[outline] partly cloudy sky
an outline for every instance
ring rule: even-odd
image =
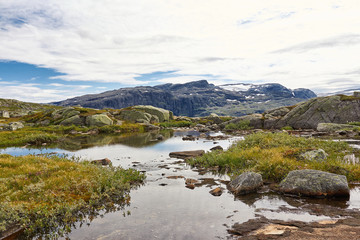
[[[238,83],[279,83],[290,88],[308,87],[318,93],[360,87],[360,6],[358,0],[327,1],[287,0],[136,0],[0,0],[0,98],[13,98],[26,101],[45,102],[61,100],[75,96],[92,93],[97,93],[122,87],[168,83],[181,83],[203,79],[215,84]]]

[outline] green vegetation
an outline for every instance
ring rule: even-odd
[[[295,130],[290,126],[284,126],[286,127],[282,127],[281,130],[290,130],[288,131]]]
[[[359,126],[360,128],[360,122],[350,122],[347,124],[355,126]]]
[[[351,96],[345,95],[339,94],[341,95],[337,95],[340,96],[340,100],[343,101],[347,101],[360,100],[360,97],[355,96]]]
[[[169,122],[163,122],[158,125],[165,128],[174,127],[190,127],[194,125],[195,124],[189,121],[179,121],[173,120]]]
[[[240,121],[236,123],[230,123],[225,126],[225,129],[228,130],[249,130],[253,128],[250,125],[250,121],[246,120],[243,121]]]
[[[124,205],[129,204],[130,198],[128,194],[131,188],[142,183],[146,176],[132,169],[127,170],[117,167],[104,167],[85,162],[78,161],[56,156],[35,156],[31,155],[19,157],[15,157],[8,155],[0,155],[0,233],[13,225],[24,227],[26,236],[33,237],[37,234],[51,238],[68,233],[73,223],[92,214],[98,214],[99,210],[113,211],[121,209]]]
[[[360,181],[360,165],[348,165],[342,160],[345,155],[353,151],[353,150],[347,143],[305,138],[292,136],[285,133],[257,133],[245,137],[245,140],[239,142],[230,147],[228,151],[222,152],[217,151],[207,153],[201,157],[188,161],[192,166],[209,167],[219,166],[220,171],[229,173],[233,176],[237,175],[245,171],[253,171],[261,173],[264,179],[280,182],[291,170],[306,169],[313,169],[346,175],[349,181]],[[310,161],[302,159],[301,154],[307,151],[322,148],[328,155],[327,161],[322,162],[314,161]]]
[[[101,134],[121,133],[140,132],[144,132],[144,126],[137,124],[125,123],[121,125],[115,125],[99,127],[93,127],[65,126],[55,125],[43,127],[27,127],[13,131],[0,131],[0,147],[23,146],[27,144],[36,145],[40,145],[44,143],[51,143],[63,141],[66,137],[70,138],[74,135],[69,136],[68,134],[72,132],[79,134],[83,133],[87,133],[91,131],[95,131]]]

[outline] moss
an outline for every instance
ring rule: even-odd
[[[0,155],[0,233],[10,226],[16,224],[25,227],[25,238],[29,239],[38,233],[45,234],[46,238],[55,238],[69,232],[72,224],[90,214],[94,214],[101,209],[114,210],[129,203],[130,198],[128,194],[130,189],[143,181],[146,176],[134,170],[126,170],[116,167],[103,167],[85,162],[80,162],[62,157],[54,156],[30,156],[14,157],[7,155]]]
[[[331,172],[339,174],[345,174],[349,181],[360,181],[360,165],[349,165],[342,161],[343,157],[350,152],[354,151],[349,145],[343,142],[338,142],[292,136],[285,133],[256,133],[245,137],[245,140],[238,142],[230,147],[227,151],[221,152],[213,152],[207,153],[201,157],[189,161],[190,165],[204,167],[211,167],[218,166],[221,171],[225,171],[232,175],[236,175],[242,172],[250,170],[261,173],[264,179],[280,182],[291,170],[306,169],[313,169]],[[312,161],[306,161],[300,158],[301,154],[307,151],[322,148],[328,155],[327,160],[322,162]]]
[[[354,96],[342,95],[338,95],[336,96],[340,96],[340,100],[343,101],[347,101],[360,100],[360,97]]]

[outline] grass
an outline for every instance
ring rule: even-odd
[[[69,232],[73,223],[82,219],[91,214],[96,214],[99,210],[114,211],[129,203],[130,199],[128,194],[131,188],[139,184],[144,180],[145,176],[134,170],[126,170],[116,167],[104,167],[85,162],[80,162],[57,156],[36,156],[32,155],[17,157],[6,155],[0,155],[0,237],[2,231],[15,224],[25,228],[25,235],[30,238],[39,234],[51,238],[55,238]]]
[[[75,131],[79,133],[85,133],[96,129],[101,134],[121,133],[140,132],[144,132],[144,127],[138,124],[125,123],[121,125],[115,125],[99,127],[95,127],[89,128],[90,127],[67,126],[54,125],[50,126],[42,127],[27,127],[13,131],[0,131],[0,147],[23,146],[27,144],[36,145],[40,145],[44,143],[53,143],[63,141],[68,135],[71,131]]]
[[[240,121],[236,123],[230,123],[225,126],[225,129],[228,130],[249,130],[253,128],[251,127],[250,126],[250,121],[246,120],[242,121]]]
[[[354,150],[346,143],[291,136],[286,133],[257,133],[245,137],[245,140],[238,142],[230,147],[227,151],[223,152],[216,151],[207,153],[201,157],[188,161],[192,166],[207,167],[211,167],[218,166],[221,172],[228,172],[232,178],[246,171],[253,171],[261,173],[264,179],[272,181],[279,182],[292,170],[309,169],[315,169],[345,175],[350,182],[360,181],[360,165],[348,165],[341,159]],[[328,155],[327,161],[322,162],[303,160],[300,155],[307,151],[322,148]]]
[[[166,128],[173,127],[190,127],[195,125],[195,124],[189,121],[176,121],[172,120],[174,121],[166,122],[159,123],[159,126]]]

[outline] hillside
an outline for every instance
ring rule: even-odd
[[[52,103],[61,106],[70,106],[79,105],[83,107],[98,108],[96,109],[111,108],[118,109],[136,105],[151,105],[169,110],[178,116],[206,116],[211,113],[215,113],[219,115],[225,115],[240,116],[253,113],[260,113],[273,108],[295,104],[316,96],[316,94],[310,90],[306,89],[299,89],[291,90],[279,84],[264,84],[260,85],[246,84],[233,84],[218,86],[209,83],[205,80],[202,80],[183,84],[165,84],[152,87],[148,86],[142,86],[131,88],[123,88],[98,94],[86,95],[73,98],[58,102]]]

